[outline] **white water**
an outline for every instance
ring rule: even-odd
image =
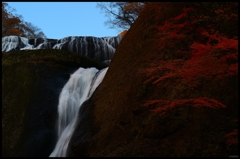
[[[53,151],[50,155],[50,157],[66,157],[66,153],[70,139],[74,130],[75,125],[77,118],[78,112],[83,102],[90,98],[93,93],[98,86],[102,81],[108,69],[108,68],[103,69],[99,71],[99,70],[95,68],[91,68],[83,69],[85,68],[80,68],[73,74],[72,74],[68,82],[64,86],[60,95],[58,109],[58,115],[59,113],[58,122],[58,140],[54,150]]]
[[[102,37],[102,38],[90,36],[69,36],[58,40],[56,39],[44,39],[40,38],[36,39],[28,39],[24,37],[16,36],[5,36],[7,37],[2,37],[2,52],[8,52],[14,50],[27,50],[48,49],[54,49],[67,50],[70,52],[74,52],[88,57],[104,63],[109,64],[115,52],[116,48],[119,44],[122,38],[122,37],[118,36],[112,37]]]

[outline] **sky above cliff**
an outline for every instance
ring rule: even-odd
[[[7,2],[12,9],[13,7],[16,11],[12,13],[23,16],[23,21],[30,22],[42,30],[48,38],[57,39],[63,38],[69,36],[91,36],[100,37],[113,36],[117,36],[122,30],[115,29],[111,29],[103,23],[108,19],[100,9],[96,7],[97,2]]]

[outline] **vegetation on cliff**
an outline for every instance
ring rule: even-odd
[[[55,122],[57,118],[57,108],[59,95],[62,88],[72,73],[80,67],[95,67],[99,69],[106,67],[106,66],[96,61],[80,55],[76,53],[73,53],[62,50],[47,50],[33,50],[15,51],[2,53],[2,156],[5,157],[16,156],[14,157],[23,156],[40,156],[47,157],[53,149],[55,145]]]
[[[125,35],[117,49],[104,80],[88,102],[88,106],[92,108],[89,114],[93,120],[89,124],[90,135],[83,139],[84,134],[78,133],[81,127],[80,123],[71,140],[69,150],[69,156],[124,156],[178,157],[210,157],[228,157],[232,155],[238,155],[238,78],[238,2],[232,2],[155,2],[146,4],[142,13]]]
[[[118,47],[103,81],[81,110],[79,120],[69,145],[68,156],[111,157],[223,157],[238,156],[238,44],[238,2],[150,2],[145,5],[142,13],[127,32]],[[27,155],[32,156],[49,155],[54,145],[53,138],[45,138],[41,143],[33,144],[26,148],[23,142],[36,143],[34,139],[26,140],[29,131],[40,124],[35,121],[44,122],[46,127],[53,127],[57,112],[57,102],[52,100],[54,92],[59,93],[54,86],[61,73],[80,67],[96,67],[100,69],[106,66],[79,55],[61,50],[26,50],[2,53],[2,156],[24,156],[21,151],[25,148]],[[43,147],[49,146],[49,140],[51,145],[47,152],[41,151]],[[42,107],[46,107],[45,111],[39,111]],[[49,109],[53,104],[55,108]]]

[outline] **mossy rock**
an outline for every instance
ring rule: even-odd
[[[35,157],[37,156],[48,157],[55,147],[57,134],[56,133],[57,108],[59,95],[63,87],[68,80],[71,74],[80,67],[86,68],[89,67],[95,67],[99,69],[105,68],[106,65],[78,54],[60,50],[47,50],[33,50],[15,51],[2,53],[2,157]]]

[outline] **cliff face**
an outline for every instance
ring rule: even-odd
[[[147,3],[143,12],[125,35],[117,49],[104,79],[93,95],[81,108],[77,125],[69,145],[68,156],[92,156],[96,157],[103,156],[114,157],[133,156],[185,157],[196,156],[225,156],[238,155],[238,128],[237,124],[238,120],[238,68],[237,21],[237,3],[174,3],[167,2],[163,3]]]
[[[13,51],[12,52],[2,53],[2,157],[48,157],[54,148],[57,140],[57,129],[58,102],[60,93],[63,87],[69,79],[70,75],[80,67],[88,68],[89,67],[95,67],[102,70],[106,66],[98,62],[75,53],[68,52],[63,50],[49,50],[45,49],[43,50],[37,50]]]

